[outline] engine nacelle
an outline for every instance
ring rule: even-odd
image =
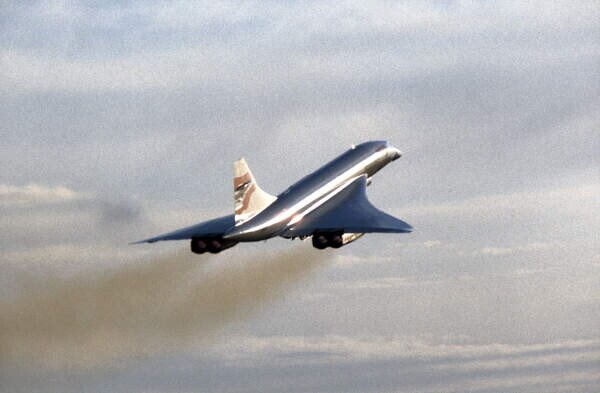
[[[208,251],[208,244],[207,239],[199,238],[192,238],[191,241],[191,251],[194,253],[198,254],[202,254]]]
[[[351,242],[356,240],[365,233],[354,233],[332,232],[322,232],[320,233],[316,233],[312,235],[312,243],[314,248],[320,249],[324,249],[328,247],[339,248]]]
[[[312,235],[312,244],[314,248],[320,249],[324,249],[328,247],[329,240],[327,234],[323,233],[316,233]]]
[[[232,247],[236,245],[239,242],[232,240],[224,239],[220,237],[211,237],[209,238],[192,238],[191,243],[191,252],[198,254],[202,254],[208,251],[209,252],[215,254]]]

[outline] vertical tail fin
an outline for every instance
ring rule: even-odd
[[[256,182],[253,175],[245,161],[242,157],[240,160],[234,162],[234,179],[233,183],[234,187],[235,217],[236,225],[243,222],[257,214],[276,200],[276,197],[267,193],[260,188]]]

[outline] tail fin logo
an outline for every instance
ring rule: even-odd
[[[256,187],[248,173],[246,175],[239,177],[234,177],[234,189],[235,211],[235,215],[241,215],[248,207],[250,203],[250,199],[252,195],[256,191]]]
[[[277,198],[262,190],[256,182],[244,158],[234,162],[234,178],[233,182],[234,188],[234,199],[235,217],[236,225],[241,223],[252,217],[261,211],[273,202]]]

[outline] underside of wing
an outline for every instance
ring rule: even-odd
[[[321,205],[309,213],[281,235],[285,237],[306,236],[319,232],[341,231],[345,233],[406,233],[411,232],[413,228],[407,223],[375,208],[368,200],[366,194],[367,180],[366,176],[361,176],[352,181],[336,194]]]
[[[173,231],[165,234],[131,243],[131,244],[152,243],[159,241],[172,240],[180,240],[204,237],[221,236],[229,229],[234,226],[235,222],[234,214],[203,222],[198,224]]]

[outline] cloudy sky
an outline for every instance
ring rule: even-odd
[[[0,359],[0,390],[8,392],[504,392],[589,392],[600,385],[600,169],[600,3],[596,1],[439,1],[245,2],[15,2],[0,5]],[[414,225],[410,235],[369,235],[338,251],[315,252],[309,244],[278,239],[239,246],[217,256],[192,256],[186,242],[131,246],[126,243],[233,211],[232,162],[244,155],[262,187],[274,194],[357,142],[386,138],[405,154],[378,174],[368,192],[374,204]]]

